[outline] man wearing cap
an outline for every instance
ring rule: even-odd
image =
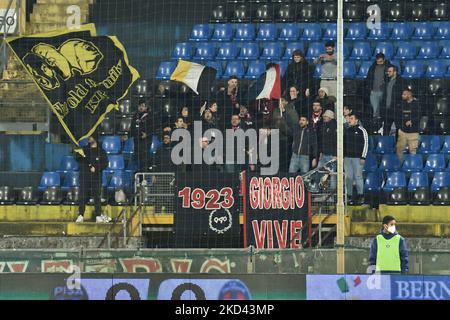
[[[318,146],[319,154],[319,162],[318,166],[319,168],[325,165],[326,163],[337,159],[337,124],[334,112],[330,110],[326,110],[323,116],[323,123],[320,129],[319,138],[319,148]],[[336,176],[331,174],[330,182],[330,186],[331,190],[334,190],[336,186]],[[336,161],[326,166],[327,168],[334,172],[336,171]],[[324,178],[323,183],[327,177],[324,176],[321,178]]]
[[[93,198],[95,210],[94,215],[97,222],[110,222],[111,218],[101,212],[101,200],[102,178],[102,171],[108,166],[108,159],[106,153],[99,144],[95,135],[91,135],[88,139],[88,145],[83,148],[84,157],[77,155],[80,169],[80,189],[79,193],[80,197],[79,202],[79,214],[76,220],[77,224],[84,222],[84,218],[85,208],[90,198]]]
[[[369,262],[370,266],[375,266],[377,272],[386,273],[398,273],[407,274],[409,270],[409,259],[406,241],[402,236],[400,236],[396,230],[396,219],[392,216],[388,215],[383,218],[380,234],[376,236],[376,238],[372,240],[370,251]]]

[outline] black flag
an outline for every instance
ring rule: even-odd
[[[39,88],[63,127],[73,142],[78,145],[79,141],[93,133],[97,127],[108,113],[118,107],[118,101],[126,96],[130,87],[139,77],[139,73],[130,65],[124,47],[115,36],[96,36],[95,26],[89,23],[76,31],[68,30],[8,39],[9,45]]]

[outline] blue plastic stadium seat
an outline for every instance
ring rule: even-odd
[[[356,75],[356,79],[365,79],[367,76],[368,71],[369,73],[370,66],[374,63],[371,61],[363,61],[361,64],[360,68],[359,66],[358,74]]]
[[[197,24],[196,26],[195,24],[191,32],[191,34],[189,40],[192,41],[208,41],[211,33],[210,30],[209,25],[207,24]]]
[[[137,172],[138,168],[136,162],[132,159],[130,159],[127,164],[126,169],[126,171],[134,173]]]
[[[422,40],[426,40],[430,39],[434,36],[435,30],[435,29],[431,23],[427,22],[420,22],[415,24],[414,25],[414,31],[411,37],[411,39],[415,40],[419,39]]]
[[[108,154],[116,154],[120,153],[121,147],[121,141],[119,136],[105,136],[102,143],[102,147],[104,151]]]
[[[300,28],[298,24],[296,23],[289,23],[285,24],[282,24],[281,28],[280,29],[280,33],[278,37],[278,40],[287,41],[295,41],[299,38],[300,34]]]
[[[172,59],[176,59],[176,60],[180,59],[187,60],[191,59],[192,57],[193,48],[191,43],[185,42],[183,43],[178,43],[176,44],[172,54]]]
[[[432,180],[431,186],[432,192],[437,192],[442,188],[446,187],[450,187],[450,172],[436,172]]]
[[[160,141],[158,137],[155,135],[152,136],[152,142],[149,151],[150,155],[154,155],[159,150],[162,145],[162,141]]]
[[[395,23],[393,26],[392,31],[390,37],[390,39],[395,40],[409,40],[413,32],[413,28],[411,24],[409,23]]]
[[[265,23],[261,24],[257,34],[256,40],[259,41],[273,41],[277,39],[277,28],[275,24],[271,23]]]
[[[127,189],[131,187],[131,181],[130,174],[124,171],[120,170],[119,171],[115,171],[112,175],[107,187],[109,191],[112,191],[122,189]]]
[[[315,64],[314,70],[313,77],[317,79],[321,78],[321,64],[317,64],[316,66]]]
[[[395,137],[391,136],[380,136],[378,139],[377,143],[374,150],[374,153],[379,154],[385,154],[394,153],[394,151]]]
[[[133,154],[134,152],[134,139],[130,138],[125,141],[122,152],[124,154]]]
[[[124,170],[125,168],[125,163],[124,158],[122,154],[118,154],[120,155],[108,155],[108,167],[104,170],[103,171],[105,172],[110,173],[117,170]]]
[[[213,43],[208,42],[206,43],[199,43],[196,48],[196,52],[194,58],[194,60],[213,60],[215,55],[215,47]]]
[[[55,172],[43,172],[43,174],[41,177],[40,182],[38,188],[39,191],[43,191],[48,188],[51,187],[59,187],[61,183],[59,173]]]
[[[376,158],[372,153],[368,153],[366,157],[366,158],[363,170],[366,172],[373,172],[377,170],[378,166]]]
[[[292,58],[292,55],[293,51],[298,50],[300,50],[303,54],[304,50],[304,47],[303,42],[287,42],[285,52],[282,58],[284,60],[288,60]]]
[[[320,42],[312,42],[314,43],[310,43],[307,51],[306,58],[309,59],[313,59],[318,57],[325,51],[324,44]]]
[[[426,42],[422,42],[417,57],[419,59],[433,59],[439,56],[439,48],[437,43],[435,42],[428,41]]]
[[[222,63],[219,61],[208,61],[205,65],[213,68],[217,70],[216,75],[216,79],[220,79],[221,78],[223,74]]]
[[[385,55],[385,59],[390,60],[392,57],[394,53],[394,48],[392,42],[378,42],[376,45],[374,52],[374,59],[377,53],[382,53]]]
[[[391,172],[400,170],[401,164],[397,154],[384,154],[380,163],[379,169],[386,172]]]
[[[350,58],[352,60],[369,60],[372,56],[370,45],[368,42],[355,42],[353,46],[352,52]]]
[[[325,23],[324,32],[322,38],[322,40],[336,40],[337,38],[337,24],[335,23],[327,23],[326,25]]]
[[[366,39],[367,28],[365,22],[362,22],[358,23],[351,23],[347,29],[347,31],[344,39],[347,40],[362,40]]]
[[[439,57],[445,59],[449,59],[450,57],[450,40],[446,41],[441,42],[442,48],[442,49],[441,53]]]
[[[371,153],[372,153],[375,148],[375,145],[373,136],[369,136],[368,139],[368,152]]]
[[[61,189],[63,191],[67,191],[71,189],[72,188],[81,186],[80,185],[80,177],[79,172],[73,171],[71,171],[66,173]]]
[[[426,74],[425,74],[427,78],[441,78],[446,76],[448,66],[447,65],[445,61],[439,60],[433,60],[428,62],[427,68],[426,70]]]
[[[450,154],[450,137],[449,135],[445,135],[447,136],[444,136],[444,139],[443,146],[440,152],[446,154]]]
[[[211,41],[230,41],[232,38],[233,34],[232,25],[230,24],[215,24],[215,27]]]
[[[407,185],[406,180],[406,176],[404,172],[400,171],[395,171],[397,172],[392,172],[388,173],[387,179],[385,184],[383,187],[383,191],[388,192],[392,192],[394,189],[399,188],[406,188]]]
[[[419,60],[408,60],[410,61],[406,61],[402,75],[405,78],[419,78],[423,76],[424,74],[424,65],[423,61]]]
[[[238,59],[243,60],[255,60],[259,58],[260,53],[260,49],[258,43],[252,42],[247,42],[249,43],[244,43],[241,48],[240,53],[238,57]]]
[[[364,181],[364,191],[367,192],[377,192],[381,191],[381,186],[383,181],[382,177],[382,173],[378,170],[377,170],[373,172],[368,172],[368,173]]]
[[[161,63],[158,69],[156,77],[157,80],[170,80],[170,77],[173,71],[175,70],[177,63],[176,61],[172,61],[168,62],[161,62]]]
[[[425,172],[433,172],[444,171],[445,169],[445,155],[443,154],[429,154],[424,167],[423,170]]]
[[[60,165],[58,170],[56,171],[59,173],[65,173],[73,171],[77,171],[79,170],[79,166],[74,156],[68,155],[70,156],[63,156],[60,162]]]
[[[356,75],[356,66],[354,61],[344,61],[344,67],[343,74],[344,78],[349,79],[354,79]]]
[[[381,28],[377,29],[369,29],[369,34],[368,32],[367,39],[370,40],[385,40],[389,38],[390,33],[390,29],[386,25],[385,23],[381,23]]]
[[[245,76],[246,79],[258,79],[262,73],[263,74],[266,70],[266,63],[263,61],[258,60],[256,61],[251,61],[249,64],[246,75]]]
[[[436,135],[421,135],[419,139],[419,146],[417,150],[417,153],[423,154],[438,153],[441,149],[440,137]]]
[[[280,70],[281,76],[285,76],[284,75],[287,69],[289,62],[286,60],[282,60],[277,62],[276,63],[280,65]]]
[[[408,191],[413,193],[416,189],[421,188],[427,188],[429,187],[428,174],[424,172],[413,172],[410,177],[408,185]]]
[[[416,51],[417,51],[416,47],[412,43],[402,41],[404,42],[399,42],[397,45],[397,51],[395,57],[397,59],[414,59],[416,56]]]
[[[260,59],[267,60],[277,60],[281,59],[282,51],[282,43],[278,42],[268,42],[270,43],[265,43],[261,54]]]
[[[405,154],[404,157],[404,161],[402,167],[402,171],[407,172],[418,172],[422,171],[423,167],[423,158],[421,154]]]
[[[218,60],[234,60],[236,57],[238,53],[238,48],[236,44],[232,42],[228,42],[226,43],[222,43],[218,50],[218,52],[215,59]]]
[[[304,26],[302,34],[300,38],[301,40],[316,41],[321,40],[322,34],[322,30],[320,24],[316,23],[309,23]],[[323,49],[323,44],[322,47]]]
[[[450,39],[450,21],[444,21],[446,22],[441,22],[438,24],[436,32],[434,36],[435,39]]]
[[[245,70],[242,61],[229,61],[227,65],[224,73],[222,77],[223,79],[227,79],[231,76],[234,75],[238,77],[239,78],[243,78],[245,74]]]
[[[351,47],[349,43],[348,42],[344,42],[343,49],[343,55],[344,59],[348,58],[351,52]]]
[[[245,23],[243,24],[237,24],[236,26],[236,30],[234,38],[235,41],[253,41],[255,38],[255,28],[254,24],[251,24]]]

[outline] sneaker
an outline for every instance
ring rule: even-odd
[[[98,216],[96,218],[96,222],[99,223],[106,223],[107,221],[105,220],[103,215]]]
[[[76,220],[75,222],[77,223],[81,223],[84,222],[84,218],[83,215],[79,215]]]

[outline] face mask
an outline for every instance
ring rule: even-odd
[[[396,229],[395,225],[388,227],[388,229],[387,230],[391,233],[393,233],[391,234],[395,233]]]

